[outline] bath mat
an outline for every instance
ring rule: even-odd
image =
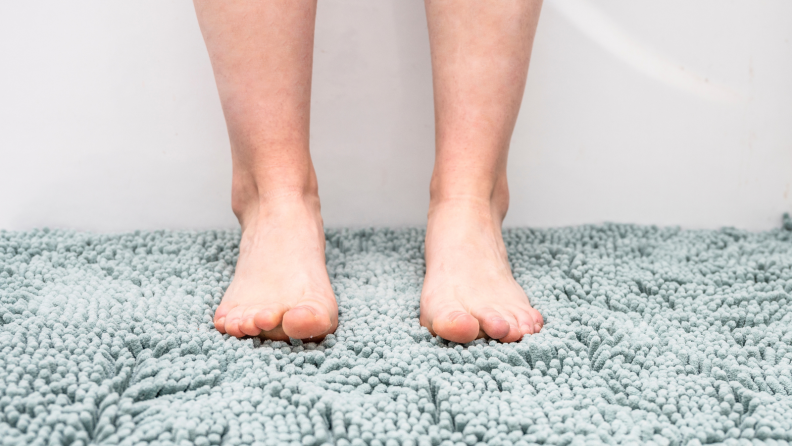
[[[547,320],[543,331],[511,344],[480,340],[462,346],[431,336],[417,321],[423,272],[423,229],[327,229],[327,267],[339,302],[340,322],[337,332],[320,343],[278,342],[232,338],[214,331],[211,317],[232,277],[240,235],[238,231],[175,232],[163,231],[105,235],[57,230],[0,233],[0,442],[4,445],[385,445],[655,444],[659,445],[740,444],[787,444],[792,435],[792,220],[785,216],[782,228],[760,233],[732,229],[698,230],[615,224],[546,229],[506,229],[504,235],[515,277]]]

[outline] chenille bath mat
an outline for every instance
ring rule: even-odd
[[[792,224],[787,216],[781,228],[759,234],[729,228],[715,231],[611,224],[553,229],[508,229],[504,234],[515,276],[547,320],[542,332],[509,345],[483,340],[460,346],[429,335],[417,322],[423,271],[423,229],[327,230],[327,265],[340,306],[338,333],[315,345],[230,338],[213,330],[212,316],[232,276],[239,241],[239,231],[176,232],[164,231],[109,235],[62,231],[0,232],[0,440],[1,444],[62,445],[112,444],[131,445],[416,445],[647,444],[670,445],[788,443],[792,436]]]

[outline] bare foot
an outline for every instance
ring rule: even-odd
[[[325,264],[325,241],[318,197],[307,197],[300,194],[286,194],[270,198],[267,204],[261,204],[244,223],[235,275],[214,316],[215,326],[220,332],[239,337],[247,335],[279,340],[298,339],[319,339],[335,330],[338,322],[337,305]]]
[[[420,321],[432,333],[454,342],[465,343],[487,336],[505,342],[519,341],[524,335],[538,332],[543,327],[543,319],[537,310],[533,309],[525,292],[513,277],[501,233],[501,219],[488,201],[469,198],[447,200],[430,205],[425,247],[426,261],[426,274],[421,296]]]

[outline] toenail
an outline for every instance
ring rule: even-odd
[[[308,311],[315,317],[317,316],[317,314],[311,306],[307,305],[301,305],[293,308],[294,309],[305,309]]]
[[[449,322],[452,322],[463,316],[468,314],[469,313],[462,312],[458,312],[450,315],[449,319]]]
[[[214,322],[215,326],[224,325],[225,319],[225,317],[222,317],[218,319]]]
[[[535,326],[535,332],[539,332],[540,331],[542,327],[540,323],[539,325],[538,322]]]

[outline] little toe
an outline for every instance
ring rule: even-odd
[[[219,317],[221,318],[215,320],[214,324],[216,329],[221,333],[224,334],[226,333],[225,328],[225,317]]]
[[[477,319],[462,309],[461,305],[459,309],[450,308],[434,317],[431,322],[432,331],[444,339],[454,342],[462,344],[470,342],[479,337],[480,331],[479,323]]]
[[[292,308],[283,314],[282,322],[283,330],[289,337],[297,339],[305,339],[322,337],[334,329],[334,323],[329,311],[323,305],[310,301],[306,301]]]
[[[534,333],[539,333],[542,328],[544,324],[544,320],[542,315],[535,309],[531,307],[529,311],[533,317],[534,321]]]
[[[512,324],[507,319],[502,313],[490,307],[482,307],[472,312],[473,316],[478,320],[482,330],[490,337],[494,339],[500,339],[506,337],[511,330],[511,324],[512,325],[516,325],[516,321]]]
[[[214,315],[214,319],[216,320],[220,318],[224,317],[232,310],[239,305],[237,302],[222,302],[217,308]]]

